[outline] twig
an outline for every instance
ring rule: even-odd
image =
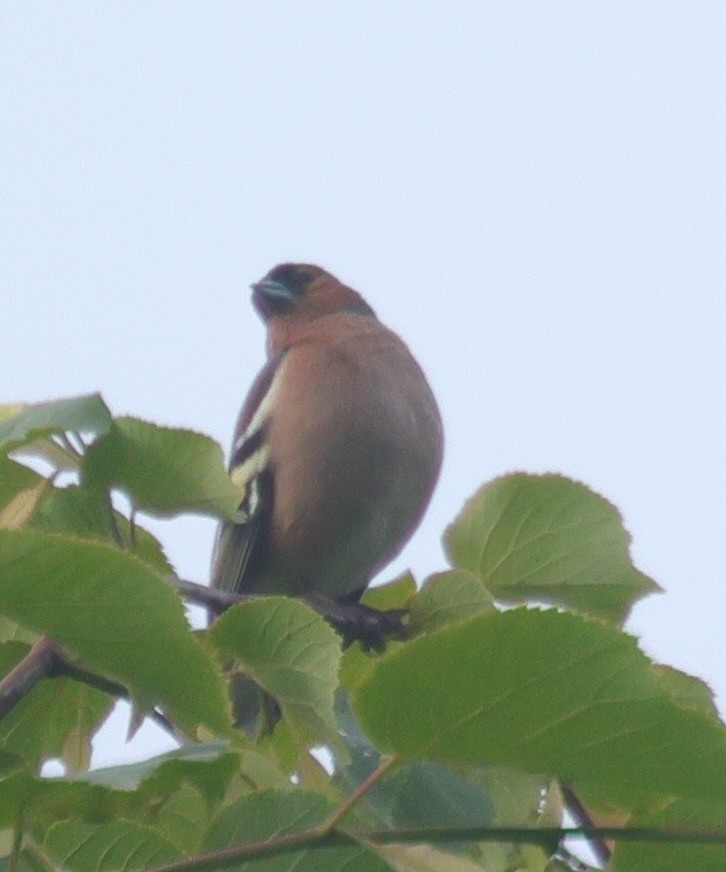
[[[232,848],[184,860],[160,868],[155,872],[180,872],[185,869],[206,870],[219,869],[238,864],[241,859],[247,860],[291,851],[298,847],[313,845],[327,847],[330,838],[330,846],[357,842],[356,838],[336,829],[337,825],[361,798],[399,762],[399,757],[391,756],[382,761],[376,768],[321,824],[300,833],[293,833],[251,844]]]
[[[380,845],[397,844],[472,842],[494,842],[536,844],[548,847],[554,842],[570,837],[607,838],[623,841],[690,844],[699,843],[726,844],[726,830],[658,829],[643,827],[555,827],[543,828],[521,827],[483,827],[369,830],[334,830],[321,834],[322,826],[310,829],[180,860],[166,865],[151,868],[147,872],[184,872],[223,869],[238,865],[243,861],[281,855],[305,848],[323,849],[367,842]]]
[[[24,658],[0,681],[0,720],[6,716],[20,700],[24,698],[34,686],[43,679],[53,675],[57,667],[58,647],[52,640],[45,636],[36,641]]]
[[[196,604],[208,607],[212,611],[218,614],[235,604],[260,598],[254,595],[231,593],[177,577],[171,573],[167,578],[168,583],[178,591],[188,600]]]
[[[42,680],[60,677],[70,678],[121,699],[130,699],[130,693],[124,685],[88,670],[67,658],[57,643],[48,637],[41,637],[34,644],[22,660],[0,681],[0,721]],[[164,713],[153,708],[149,713],[149,717],[173,736],[178,738],[173,724]]]
[[[392,637],[399,638],[406,633],[401,620],[408,613],[403,609],[380,610],[357,603],[344,602],[315,591],[296,597],[326,619],[343,637],[346,644],[357,639],[369,647],[379,650],[383,648],[385,640]],[[218,615],[237,603],[257,600],[266,595],[260,594],[240,594],[218,589],[180,578],[170,573],[166,578],[169,584],[190,602],[208,608],[213,614]]]
[[[70,661],[61,655],[57,676],[65,676],[94,688],[105,692],[117,698],[127,700],[131,699],[131,695],[125,686],[117,682],[90,671],[81,666]],[[178,734],[172,721],[160,710],[156,708],[152,708],[147,715],[174,738],[178,739]]]
[[[321,836],[332,832],[340,822],[360,799],[392,769],[396,767],[400,761],[396,754],[383,759],[373,771],[331,814],[328,818],[320,827]]]

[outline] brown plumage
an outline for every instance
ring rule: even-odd
[[[317,266],[283,263],[253,286],[253,303],[267,325],[268,362],[257,377],[240,414],[235,433],[229,473],[246,488],[243,507],[249,518],[244,524],[221,524],[215,549],[212,585],[233,592],[304,594],[314,592],[355,602],[375,573],[387,564],[405,545],[426,508],[439,473],[442,455],[442,430],[437,405],[421,369],[399,337],[380,323],[362,296]]]

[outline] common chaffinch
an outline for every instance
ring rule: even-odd
[[[399,336],[381,324],[370,307],[358,293],[315,265],[283,263],[252,286],[252,302],[267,326],[267,361],[251,387],[236,426],[230,464],[230,476],[246,490],[241,509],[248,519],[240,524],[220,524],[213,561],[212,585],[225,591],[303,596],[314,593],[352,603],[358,600],[372,577],[401,550],[425,512],[440,470],[443,442],[442,427],[437,404],[421,369]]]

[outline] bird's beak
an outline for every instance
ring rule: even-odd
[[[264,279],[251,285],[253,303],[263,318],[267,318],[274,314],[287,309],[294,298],[293,293],[281,283],[270,279]]]

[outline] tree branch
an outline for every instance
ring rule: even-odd
[[[324,823],[319,828],[321,837],[333,831],[341,820],[345,817],[357,802],[394,767],[400,762],[398,756],[392,755],[382,760],[369,776],[335,809]]]
[[[117,682],[92,672],[60,655],[60,661],[56,677],[65,676],[94,688],[105,692],[119,699],[131,700],[131,695],[125,686]],[[174,738],[178,740],[178,735],[175,727],[171,720],[160,710],[152,707],[147,716]]]
[[[130,700],[130,693],[124,685],[88,670],[68,658],[57,643],[48,637],[44,636],[37,640],[26,655],[0,682],[0,721],[43,679],[66,677],[75,680],[120,699]],[[177,739],[177,735],[173,724],[163,712],[153,708],[148,716]]]
[[[0,682],[0,720],[6,716],[30,691],[38,682],[55,674],[59,652],[57,645],[50,639],[45,636],[36,641],[26,655]]]
[[[321,826],[307,830],[192,857],[161,866],[151,868],[147,872],[201,872],[232,867],[243,861],[281,855],[305,848],[323,849],[368,842],[380,845],[429,843],[444,844],[455,842],[494,842],[534,844],[550,847],[552,843],[569,837],[610,838],[620,841],[631,841],[657,843],[703,843],[726,844],[726,830],[658,829],[643,827],[554,827],[542,828],[520,827],[483,827],[369,830],[334,830],[321,834]]]
[[[173,587],[186,599],[195,604],[207,607],[216,614],[220,614],[228,608],[238,603],[260,598],[254,595],[232,593],[180,578],[173,574],[169,574],[166,578],[167,582]]]
[[[358,639],[371,648],[382,649],[387,638],[394,637],[401,638],[406,634],[402,621],[408,611],[402,609],[380,610],[356,602],[350,603],[338,600],[316,591],[311,591],[296,598],[305,603],[329,622],[348,643]],[[194,604],[204,606],[217,616],[234,604],[261,599],[265,594],[239,594],[210,587],[169,574],[166,579],[183,597]]]

